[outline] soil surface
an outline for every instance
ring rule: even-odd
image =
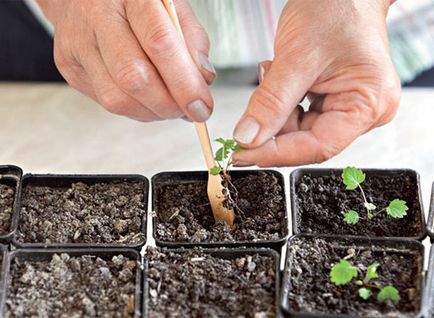
[[[156,235],[160,240],[172,242],[203,242],[277,240],[287,235],[287,223],[284,196],[284,190],[279,183],[279,179],[271,173],[261,172],[259,173],[241,177],[233,177],[232,182],[238,192],[236,202],[237,206],[234,210],[237,217],[235,230],[233,230],[224,222],[215,223],[207,195],[207,181],[185,182],[169,185],[161,185],[157,190],[157,197],[155,210],[157,217],[157,228]]]
[[[298,223],[297,228],[300,233],[331,234],[360,235],[364,236],[417,237],[423,232],[417,184],[416,179],[404,174],[367,176],[362,185],[368,201],[376,205],[378,210],[385,208],[394,199],[405,200],[409,209],[406,216],[401,219],[392,218],[383,213],[370,220],[367,217],[367,212],[363,204],[363,198],[359,189],[351,190],[346,190],[339,172],[324,176],[316,177],[309,174],[303,175],[296,185],[296,203]],[[360,219],[356,225],[348,225],[343,220],[343,216],[349,210],[359,211]]]
[[[23,189],[19,228],[17,237],[18,241],[28,243],[109,243],[130,244],[143,242],[146,236],[142,231],[142,225],[146,217],[146,208],[144,194],[144,184],[140,182],[115,181],[107,183],[100,183],[93,185],[87,185],[81,182],[75,183],[69,188],[56,188],[28,185]]]
[[[13,212],[13,208],[15,192],[15,188],[3,183],[0,183],[0,235],[4,235],[10,232],[11,228],[11,224]]]
[[[107,261],[97,257],[88,255],[79,257],[71,257],[67,254],[54,254],[51,261],[27,261],[14,258],[10,268],[11,280],[6,301],[6,317],[49,317],[64,318],[93,317],[133,317],[135,309],[135,284],[136,262],[122,255],[114,256],[111,260]]]
[[[232,259],[209,255],[199,249],[186,251],[182,253],[175,253],[168,250],[160,250],[149,248],[145,257],[149,260],[149,268],[147,274],[149,286],[149,310],[151,318],[178,317],[230,317],[261,318],[276,317],[276,266],[275,259],[270,256],[262,256],[257,254],[239,256]]]
[[[289,259],[290,271],[289,285],[289,308],[295,312],[305,312],[323,314],[345,314],[361,317],[413,317],[420,310],[421,290],[419,279],[422,272],[422,258],[417,251],[382,251],[377,247],[338,246],[335,242],[328,242],[322,239],[308,239],[298,238],[291,243]],[[380,277],[374,281],[383,286],[392,285],[399,290],[401,300],[396,307],[389,299],[382,304],[378,304],[376,300],[377,291],[366,301],[358,297],[358,287],[353,283],[337,286],[330,281],[329,274],[333,265],[343,258],[351,254],[355,255],[347,260],[362,273],[366,273],[366,267],[377,261],[380,265],[377,271]]]

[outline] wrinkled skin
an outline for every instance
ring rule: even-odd
[[[329,0],[325,3],[313,0],[290,0],[287,4],[281,16],[276,38],[274,60],[265,62],[260,65],[260,74],[263,79],[251,98],[247,109],[242,119],[235,129],[234,135],[235,139],[250,150],[234,154],[234,159],[239,166],[257,165],[262,167],[275,166],[289,166],[322,162],[336,155],[362,134],[391,120],[396,112],[400,96],[400,83],[390,57],[385,20],[390,1],[369,0],[365,1],[351,0]],[[307,92],[312,104],[306,113],[298,105]]]
[[[215,72],[207,57],[209,50],[208,36],[198,21],[186,0],[177,0],[176,5],[181,26],[188,46],[183,41],[160,0],[39,0],[42,10],[55,27],[54,46],[55,61],[59,70],[70,85],[97,101],[110,112],[146,122],[155,120],[176,118],[186,116],[193,120],[200,121],[207,120],[212,111],[213,102],[208,85],[215,79]]]

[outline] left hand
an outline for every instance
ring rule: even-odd
[[[248,107],[234,131],[234,139],[248,150],[233,154],[234,165],[239,166],[257,165],[261,167],[278,166],[290,166],[322,162],[336,155],[362,134],[391,120],[398,107],[400,95],[400,83],[391,60],[387,38],[386,19],[387,11],[390,4],[390,0],[328,0],[326,6],[322,1],[310,0],[293,0],[288,2],[280,18],[275,45],[275,59],[262,64],[262,72],[266,75],[251,98]],[[298,104],[307,93],[311,103],[309,111],[305,112]]]

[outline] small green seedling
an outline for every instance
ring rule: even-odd
[[[222,146],[216,150],[215,157],[216,165],[209,170],[212,175],[218,175],[222,172],[226,176],[228,170],[232,165],[232,156],[234,152],[238,152],[245,149],[241,146],[237,144],[233,139],[227,139],[219,138],[214,140]]]
[[[354,190],[359,188],[363,198],[364,202],[364,206],[367,211],[367,216],[369,220],[375,217],[379,214],[385,212],[389,216],[393,218],[402,218],[407,215],[407,211],[408,209],[406,201],[399,199],[395,199],[390,202],[388,206],[377,211],[376,205],[371,202],[368,202],[364,191],[361,185],[365,180],[366,176],[364,172],[360,169],[353,167],[348,167],[343,169],[342,176],[343,183],[345,184],[347,190]],[[344,215],[343,220],[348,224],[353,225],[358,223],[360,216],[358,212],[354,210],[348,210]]]
[[[354,284],[359,287],[358,292],[359,297],[367,301],[373,294],[373,290],[378,290],[377,301],[380,304],[387,300],[391,300],[396,306],[400,300],[400,295],[398,290],[391,285],[389,285],[382,287],[375,279],[379,278],[377,271],[380,265],[380,264],[376,262],[368,266],[366,272],[361,274],[361,279],[357,279],[359,275],[358,269],[345,259],[341,259],[340,262],[334,265],[330,273],[330,279],[335,286],[350,284],[355,278]]]

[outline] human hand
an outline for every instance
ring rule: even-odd
[[[145,122],[162,119],[170,119],[187,116],[193,121],[204,122],[210,115],[214,105],[208,85],[215,79],[215,70],[208,59],[209,43],[207,34],[196,19],[192,10],[186,0],[175,0],[180,22],[187,45],[182,40],[160,0],[134,1],[115,0],[111,1],[67,0],[39,0],[42,9],[55,26],[54,47],[54,55],[56,64],[59,70],[69,84],[98,102],[110,112]]]
[[[400,95],[400,84],[390,56],[385,19],[390,2],[386,0],[330,0],[326,1],[306,0],[293,0],[287,2],[280,19],[275,44],[275,56],[273,61],[262,63],[260,73],[265,76],[249,101],[248,107],[234,131],[234,139],[248,150],[234,154],[233,159],[236,166],[247,166],[255,164],[261,167],[276,166],[290,166],[322,162],[336,155],[362,134],[391,120],[398,107]],[[304,112],[299,103],[307,93],[311,103],[309,111]]]

